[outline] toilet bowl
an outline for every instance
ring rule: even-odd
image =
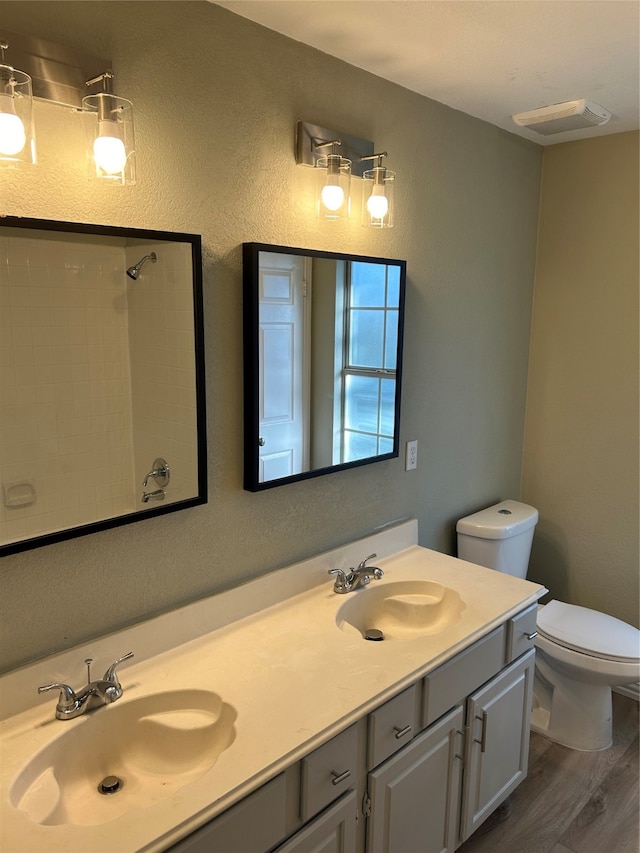
[[[640,630],[604,613],[554,600],[538,608],[533,708],[530,728],[569,748],[591,751],[608,748],[612,739],[612,687],[632,684],[640,680]],[[538,519],[538,511],[532,507],[515,501],[505,501],[457,521],[458,556],[471,562],[524,578],[527,572],[534,527]]]
[[[533,710],[531,720],[532,729],[567,747],[588,751],[608,748],[612,741],[612,687],[635,683],[640,679],[639,632],[634,627],[603,613],[553,600],[546,605],[538,608]]]

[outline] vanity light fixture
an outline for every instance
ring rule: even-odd
[[[95,94],[85,96],[82,101],[82,111],[92,119],[89,131],[90,151],[89,156],[95,176],[120,185],[135,183],[133,104],[129,100],[115,96],[112,91],[113,72],[109,70],[86,81],[86,85],[91,86],[101,82],[104,91]]]
[[[351,174],[361,177],[364,169],[361,158],[373,155],[374,147],[373,142],[337,132],[317,125],[299,121],[297,125],[296,152],[296,163],[311,166],[318,169],[316,210],[319,218],[331,220],[345,219],[349,216],[351,203],[350,194]],[[326,149],[330,149],[330,153],[326,153]]]
[[[350,211],[350,197],[351,161],[336,153],[336,149],[342,142],[338,139],[327,142],[316,142],[316,148],[331,146],[333,152],[319,158],[317,162],[318,174],[317,217],[333,220],[343,218],[348,218]]]
[[[371,169],[363,172],[362,225],[375,228],[388,228],[393,227],[394,211],[394,197],[395,173],[382,165],[382,158],[387,156],[387,151],[363,157],[360,160],[377,160],[377,164]]]
[[[36,152],[33,122],[33,105],[32,82],[30,75],[5,64],[4,52],[9,46],[8,41],[0,40],[1,61],[0,66],[0,161],[3,165],[32,164],[36,163]]]
[[[81,115],[89,136],[90,176],[103,179],[114,186],[135,183],[135,167],[133,121],[133,107],[130,101],[113,95],[111,61],[35,37],[1,30],[0,36],[2,54],[0,68],[0,163],[36,162],[33,110],[33,100],[44,100],[66,108]],[[11,44],[11,56],[24,72],[4,64],[4,51]]]

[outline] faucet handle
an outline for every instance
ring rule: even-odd
[[[366,563],[371,560],[377,557],[377,553],[373,553],[360,562],[358,566],[358,571],[363,571],[366,567]],[[376,578],[380,578],[384,574],[382,570],[376,567],[371,567],[373,573]]]
[[[360,562],[357,571],[362,573],[368,569],[373,577],[376,579],[381,579],[384,575],[383,570],[377,567],[367,567],[366,564],[368,561],[377,557],[376,553],[370,555]]]
[[[40,694],[55,689],[59,689],[60,693],[57,707],[62,710],[74,707],[77,699],[75,691],[68,685],[64,683],[59,683],[58,682],[38,687],[38,693]]]
[[[347,574],[343,569],[336,568],[328,570],[329,575],[337,575],[334,586],[334,591],[338,593],[347,593],[351,588],[351,580],[352,576],[351,573]]]
[[[110,682],[115,685],[119,684],[116,673],[116,667],[122,662],[134,657],[134,652],[128,652],[109,666],[104,675],[103,680]]]

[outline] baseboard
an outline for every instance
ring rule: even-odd
[[[628,697],[636,701],[640,702],[640,683],[636,683],[630,685],[615,687],[614,686],[613,691],[620,694]]]

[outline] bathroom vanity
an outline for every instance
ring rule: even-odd
[[[0,845],[4,853],[103,850],[248,853],[297,853],[311,849],[406,853],[418,839],[423,851],[455,850],[526,776],[536,603],[545,588],[417,546],[417,523],[410,520],[229,591],[24,668],[2,678]],[[130,650],[137,656],[119,671],[125,694],[118,702],[71,721],[56,721],[51,694],[44,703],[35,688],[53,678],[80,684],[86,656],[100,666]],[[328,569],[353,567],[372,552],[385,576],[356,591],[337,596]],[[357,617],[385,626],[383,642],[365,641]],[[96,788],[106,773],[122,777],[120,792],[103,797]],[[62,769],[69,762],[76,768],[71,776]]]

